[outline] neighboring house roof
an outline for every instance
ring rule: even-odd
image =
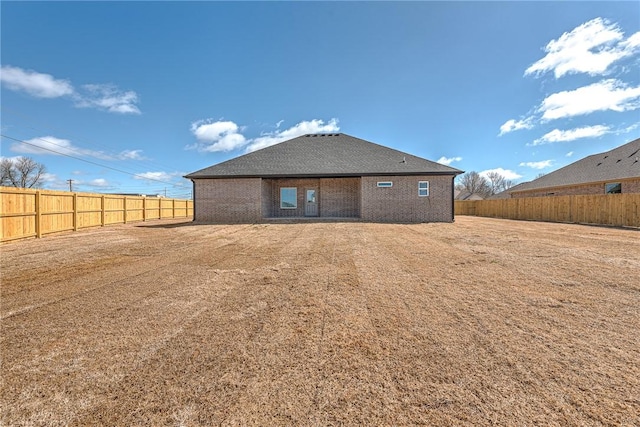
[[[489,197],[488,199],[494,200],[495,199],[502,199],[511,198],[511,194],[510,193],[514,191],[517,191],[524,186],[524,185],[529,183],[529,181],[526,182],[517,184],[510,188],[499,193],[497,193]]]
[[[426,174],[447,175],[456,175],[462,173],[460,170],[341,133],[330,134],[308,134],[208,167],[184,176],[191,179],[233,177],[312,177],[386,175],[422,175]]]
[[[454,199],[459,200],[484,200],[484,198],[480,195],[476,193],[471,193],[465,190],[456,190],[458,189],[454,190]]]
[[[565,186],[634,178],[640,178],[640,138],[609,151],[589,156],[534,180],[519,185],[506,191],[510,193]]]

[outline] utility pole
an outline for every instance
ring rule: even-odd
[[[73,180],[72,179],[68,179],[67,181],[69,184],[69,191],[71,192],[73,191],[72,184]]]

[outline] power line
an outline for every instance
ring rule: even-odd
[[[0,107],[4,111],[3,116],[7,113],[15,115],[25,121],[23,125],[18,124],[16,126],[40,132],[49,132],[52,130],[56,132],[62,132],[75,137],[72,132],[68,132],[58,126],[49,124],[40,120],[40,123],[46,127],[50,128],[50,130],[42,130],[30,124],[30,122],[35,122],[39,119],[4,105]],[[77,140],[84,144],[106,150],[105,152],[97,151],[97,153],[104,154],[117,159],[122,152],[118,153],[114,152],[111,147],[86,140],[80,136]],[[159,167],[165,169],[172,167],[146,158],[132,158],[127,160],[137,163],[146,167]],[[55,145],[59,145],[47,140],[48,143]]]
[[[135,178],[158,182],[176,187],[185,187],[185,184],[178,184],[144,176],[139,174],[126,171],[116,168],[67,154],[48,148],[6,135],[0,133],[0,137],[6,138],[13,141],[22,143],[31,146],[60,155],[107,169],[132,176]],[[59,145],[41,138],[37,138],[48,143],[59,146]]]

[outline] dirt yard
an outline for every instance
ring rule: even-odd
[[[1,425],[205,426],[220,425],[444,425],[561,426],[640,425],[640,231],[586,226],[458,217],[455,224],[277,223],[251,225],[198,225],[170,222],[123,225],[1,245]]]

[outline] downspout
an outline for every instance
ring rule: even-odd
[[[193,217],[192,222],[195,222],[196,220],[196,188],[195,181],[192,179],[190,179],[192,183],[193,188],[192,191],[192,195],[193,213]]]
[[[451,204],[452,222],[455,222],[455,204],[454,200],[455,188],[454,182],[456,177],[454,174],[451,179],[452,179],[451,184]]]

